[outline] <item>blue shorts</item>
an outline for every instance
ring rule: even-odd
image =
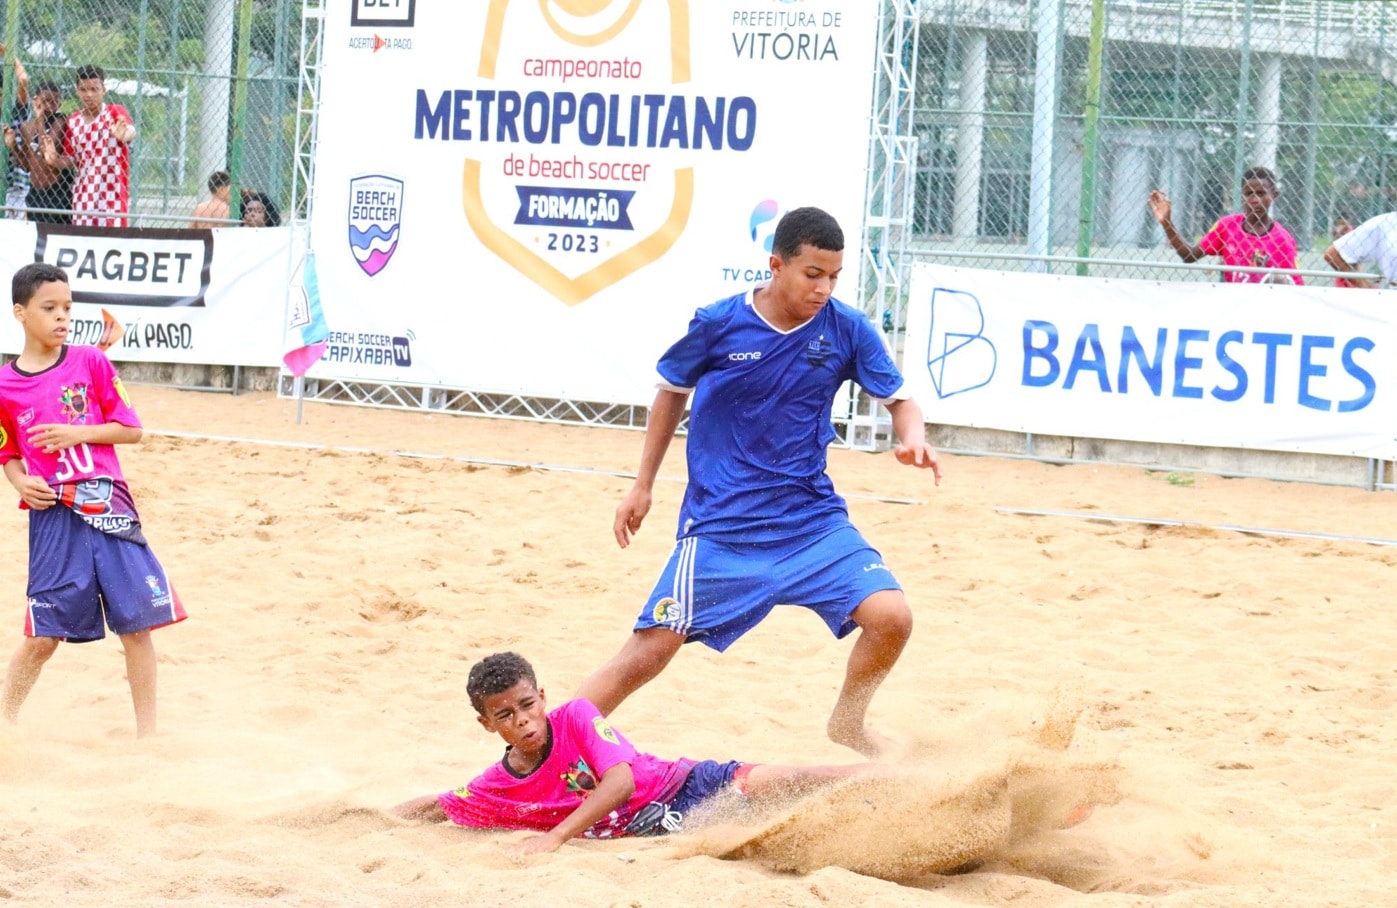
[[[56,637],[72,642],[94,641],[105,637],[104,622],[117,635],[130,634],[181,621],[187,616],[164,571],[148,546],[122,539],[90,527],[68,507],[56,506],[30,512],[30,565],[24,634],[33,637]]]
[[[734,761],[723,763],[708,760],[698,762],[692,767],[686,780],[669,804],[669,809],[683,816],[704,802],[728,788],[737,787],[745,794],[745,775],[752,765]],[[734,786],[734,776],[743,769],[743,777],[739,785]]]
[[[653,801],[638,810],[625,829],[625,834],[635,836],[653,836],[679,832],[683,830],[686,817],[694,809],[726,789],[734,789],[746,796],[747,776],[755,764],[735,762],[719,763],[709,760],[694,763],[681,786],[668,802]]]
[[[681,538],[636,622],[634,630],[664,627],[686,636],[686,642],[699,641],[721,652],[759,623],[778,604],[800,605],[816,612],[839,639],[857,628],[849,615],[872,593],[902,589],[880,556],[851,524],[844,522],[822,532],[774,542],[727,543],[699,536]]]

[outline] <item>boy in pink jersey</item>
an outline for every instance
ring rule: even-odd
[[[1207,256],[1221,256],[1226,265],[1291,269],[1297,268],[1297,246],[1294,237],[1278,222],[1271,219],[1270,208],[1279,194],[1274,174],[1266,167],[1253,167],[1244,172],[1241,187],[1245,212],[1223,216],[1193,247],[1187,243],[1172,224],[1172,207],[1167,195],[1160,190],[1151,191],[1149,198],[1150,209],[1182,261],[1191,263]],[[1294,275],[1225,271],[1225,282],[1267,282],[1304,284],[1302,277]]]
[[[13,279],[14,314],[25,330],[25,348],[16,360],[0,368],[0,464],[21,497],[20,507],[30,511],[30,553],[24,639],[12,658],[0,698],[0,713],[12,722],[59,641],[84,642],[104,638],[103,620],[122,640],[139,737],[156,732],[156,658],[149,631],[182,620],[187,616],[165,573],[148,546],[113,446],[141,440],[141,425],[109,360],[96,347],[66,345],[72,301],[65,271],[52,265],[36,262],[19,269]]]
[[[518,654],[497,652],[472,666],[466,688],[481,727],[502,737],[508,746],[502,759],[466,785],[453,791],[420,797],[397,806],[392,812],[406,819],[453,823],[468,827],[536,830],[544,833],[524,840],[514,849],[520,854],[552,852],[574,837],[601,838],[678,832],[688,811],[725,790],[733,790],[752,802],[796,796],[814,788],[872,770],[875,763],[798,767],[683,759],[668,761],[638,751],[586,700],[572,700],[550,712],[531,665]]]
[[[81,107],[68,116],[63,149],[58,149],[47,135],[41,148],[46,163],[55,169],[76,168],[73,190],[73,225],[112,227],[127,227],[125,215],[129,207],[130,144],[136,136],[136,128],[123,105],[103,103],[106,90],[103,70],[96,66],[81,66],[76,73],[76,88]]]

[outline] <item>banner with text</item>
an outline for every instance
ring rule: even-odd
[[[93,228],[0,219],[0,273],[11,275],[23,265],[40,260],[63,268],[68,275],[74,303],[69,337],[72,343],[94,344],[102,330],[101,309],[107,309],[126,329],[123,338],[107,352],[113,361],[256,366],[278,366],[281,361],[281,335],[289,282],[304,245],[303,232],[290,227],[256,229],[222,228],[213,230]],[[17,353],[23,348],[23,331],[14,321],[0,333],[0,353]]]
[[[845,229],[844,286],[856,288],[879,0],[590,0],[494,0],[472,3],[428,3],[423,0],[329,0],[326,18],[312,228],[324,313],[333,337],[310,377],[414,383],[605,402],[644,404],[654,397],[655,362],[700,307],[765,279],[775,221],[788,209],[813,204],[834,213]]]
[[[1397,311],[1391,292],[1253,284],[1172,283],[1009,273],[918,264],[912,275],[904,351],[904,373],[929,422],[1063,436],[1390,458],[1397,457]]]

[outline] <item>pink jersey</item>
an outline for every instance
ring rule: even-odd
[[[571,700],[549,713],[550,745],[542,764],[526,776],[518,777],[502,759],[465,786],[439,796],[438,802],[454,824],[482,828],[552,830],[579,806],[613,765],[630,763],[636,789],[627,803],[593,825],[583,835],[590,838],[609,838],[622,835],[637,811],[653,801],[668,803],[681,788],[693,764],[692,760],[666,761],[637,751],[602,717],[596,707],[587,700]]]
[[[12,362],[0,367],[0,465],[22,456],[28,474],[43,477],[59,494],[59,500],[98,530],[144,543],[139,521],[113,445],[84,443],[50,454],[29,442],[29,432],[36,426],[51,424],[100,425],[111,422],[133,427],[141,425],[112,364],[97,347],[63,345],[57,363],[39,373],[24,373]]]
[[[1297,246],[1294,237],[1278,222],[1273,221],[1270,229],[1265,235],[1257,236],[1243,230],[1244,214],[1238,213],[1223,217],[1200,239],[1199,246],[1205,254],[1222,256],[1224,264],[1254,267],[1268,267],[1292,270],[1297,267]],[[1224,280],[1228,282],[1261,282],[1267,275],[1262,273],[1224,272]],[[1295,284],[1304,284],[1303,277],[1291,276]]]
[[[99,216],[105,214],[125,214],[129,209],[130,150],[128,145],[117,140],[111,133],[118,114],[131,123],[131,117],[124,107],[118,104],[105,104],[90,123],[80,109],[68,116],[64,152],[75,160],[77,168],[73,197],[74,225],[125,227],[128,221],[123,217]]]

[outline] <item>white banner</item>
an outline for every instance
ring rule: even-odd
[[[114,361],[257,366],[279,366],[288,282],[304,246],[303,233],[290,228],[221,228],[212,230],[91,228],[0,220],[0,274],[11,275],[24,264],[43,260],[67,271],[74,300],[70,338],[73,343],[94,343],[102,330],[101,309],[106,308],[125,327],[125,337],[107,353]],[[12,320],[0,333],[0,353],[20,353],[24,341],[21,327]]]
[[[918,265],[912,275],[904,352],[904,373],[930,422],[1064,436],[1390,458],[1397,456],[1397,292],[1252,284],[1175,283],[1026,274]]]
[[[601,0],[584,4],[533,0],[451,3],[420,0],[330,0],[327,7],[312,229],[323,309],[333,337],[310,376],[414,383],[606,402],[645,404],[654,397],[654,362],[683,331],[694,310],[765,278],[774,222],[789,208],[816,204],[837,216],[846,233],[844,286],[857,287],[878,0],[805,0],[798,4],[745,0]]]

